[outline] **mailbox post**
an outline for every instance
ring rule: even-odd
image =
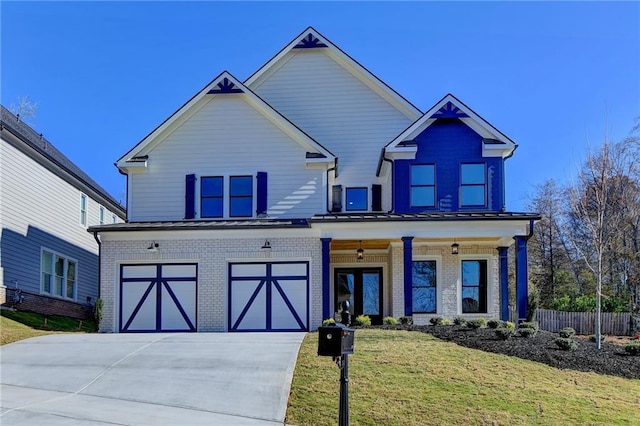
[[[331,356],[338,366],[340,370],[340,394],[338,424],[340,426],[348,426],[349,422],[348,395],[348,355],[354,353],[354,336],[355,330],[348,328],[341,324],[332,324],[328,326],[319,327],[318,356]]]

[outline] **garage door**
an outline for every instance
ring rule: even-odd
[[[309,302],[309,262],[261,262],[259,263],[233,263],[229,265],[229,331],[307,331],[309,320],[308,310]]]
[[[120,272],[120,306],[119,331],[127,332],[196,331],[197,291],[197,264],[145,264],[143,265],[121,265]]]

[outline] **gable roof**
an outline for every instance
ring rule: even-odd
[[[146,147],[151,147],[160,141],[159,136],[164,132],[169,131],[182,123],[197,106],[211,96],[224,96],[228,94],[238,94],[244,96],[249,103],[294,140],[311,152],[316,161],[318,157],[327,162],[335,161],[335,156],[328,150],[296,126],[228,72],[223,71],[177,110],[117,161],[115,166],[124,171],[130,166],[144,162],[146,156],[139,156]]]
[[[406,150],[406,146],[411,146],[415,149],[415,143],[411,143],[415,137],[416,137],[439,118],[457,118],[483,137],[483,150],[493,151],[492,157],[498,153],[503,157],[508,158],[513,152],[517,148],[517,144],[481,117],[461,101],[451,94],[447,94],[431,108],[421,117],[388,144],[384,148],[386,152],[392,152],[395,150]]]
[[[291,57],[299,49],[311,49],[322,48],[327,54],[375,92],[394,106],[411,120],[417,120],[422,114],[418,108],[377,77],[321,34],[312,27],[308,27],[272,58],[246,80],[244,84],[249,87],[254,87],[266,79]]]
[[[7,131],[14,136],[13,141],[6,142],[19,144],[18,149],[45,167],[54,174],[79,190],[85,192],[123,219],[127,217],[125,208],[102,187],[54,146],[50,141],[43,137],[42,133],[38,133],[3,106],[0,105],[0,130]],[[4,134],[2,139],[6,140]]]

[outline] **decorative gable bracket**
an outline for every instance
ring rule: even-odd
[[[319,40],[319,39],[311,33],[307,33],[309,34],[303,38],[300,42],[292,48],[298,49],[317,48],[327,47],[327,45]]]
[[[245,93],[241,89],[236,86],[232,81],[225,77],[222,81],[218,83],[215,87],[207,92],[207,94],[235,93]]]

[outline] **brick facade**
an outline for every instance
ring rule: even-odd
[[[16,290],[4,287],[0,287],[0,294],[4,293],[4,299],[2,305],[10,307],[20,311],[33,312],[45,315],[54,315],[65,316],[84,320],[88,319],[93,320],[93,305],[86,304],[82,304],[53,297],[22,291],[20,291],[16,297]]]

